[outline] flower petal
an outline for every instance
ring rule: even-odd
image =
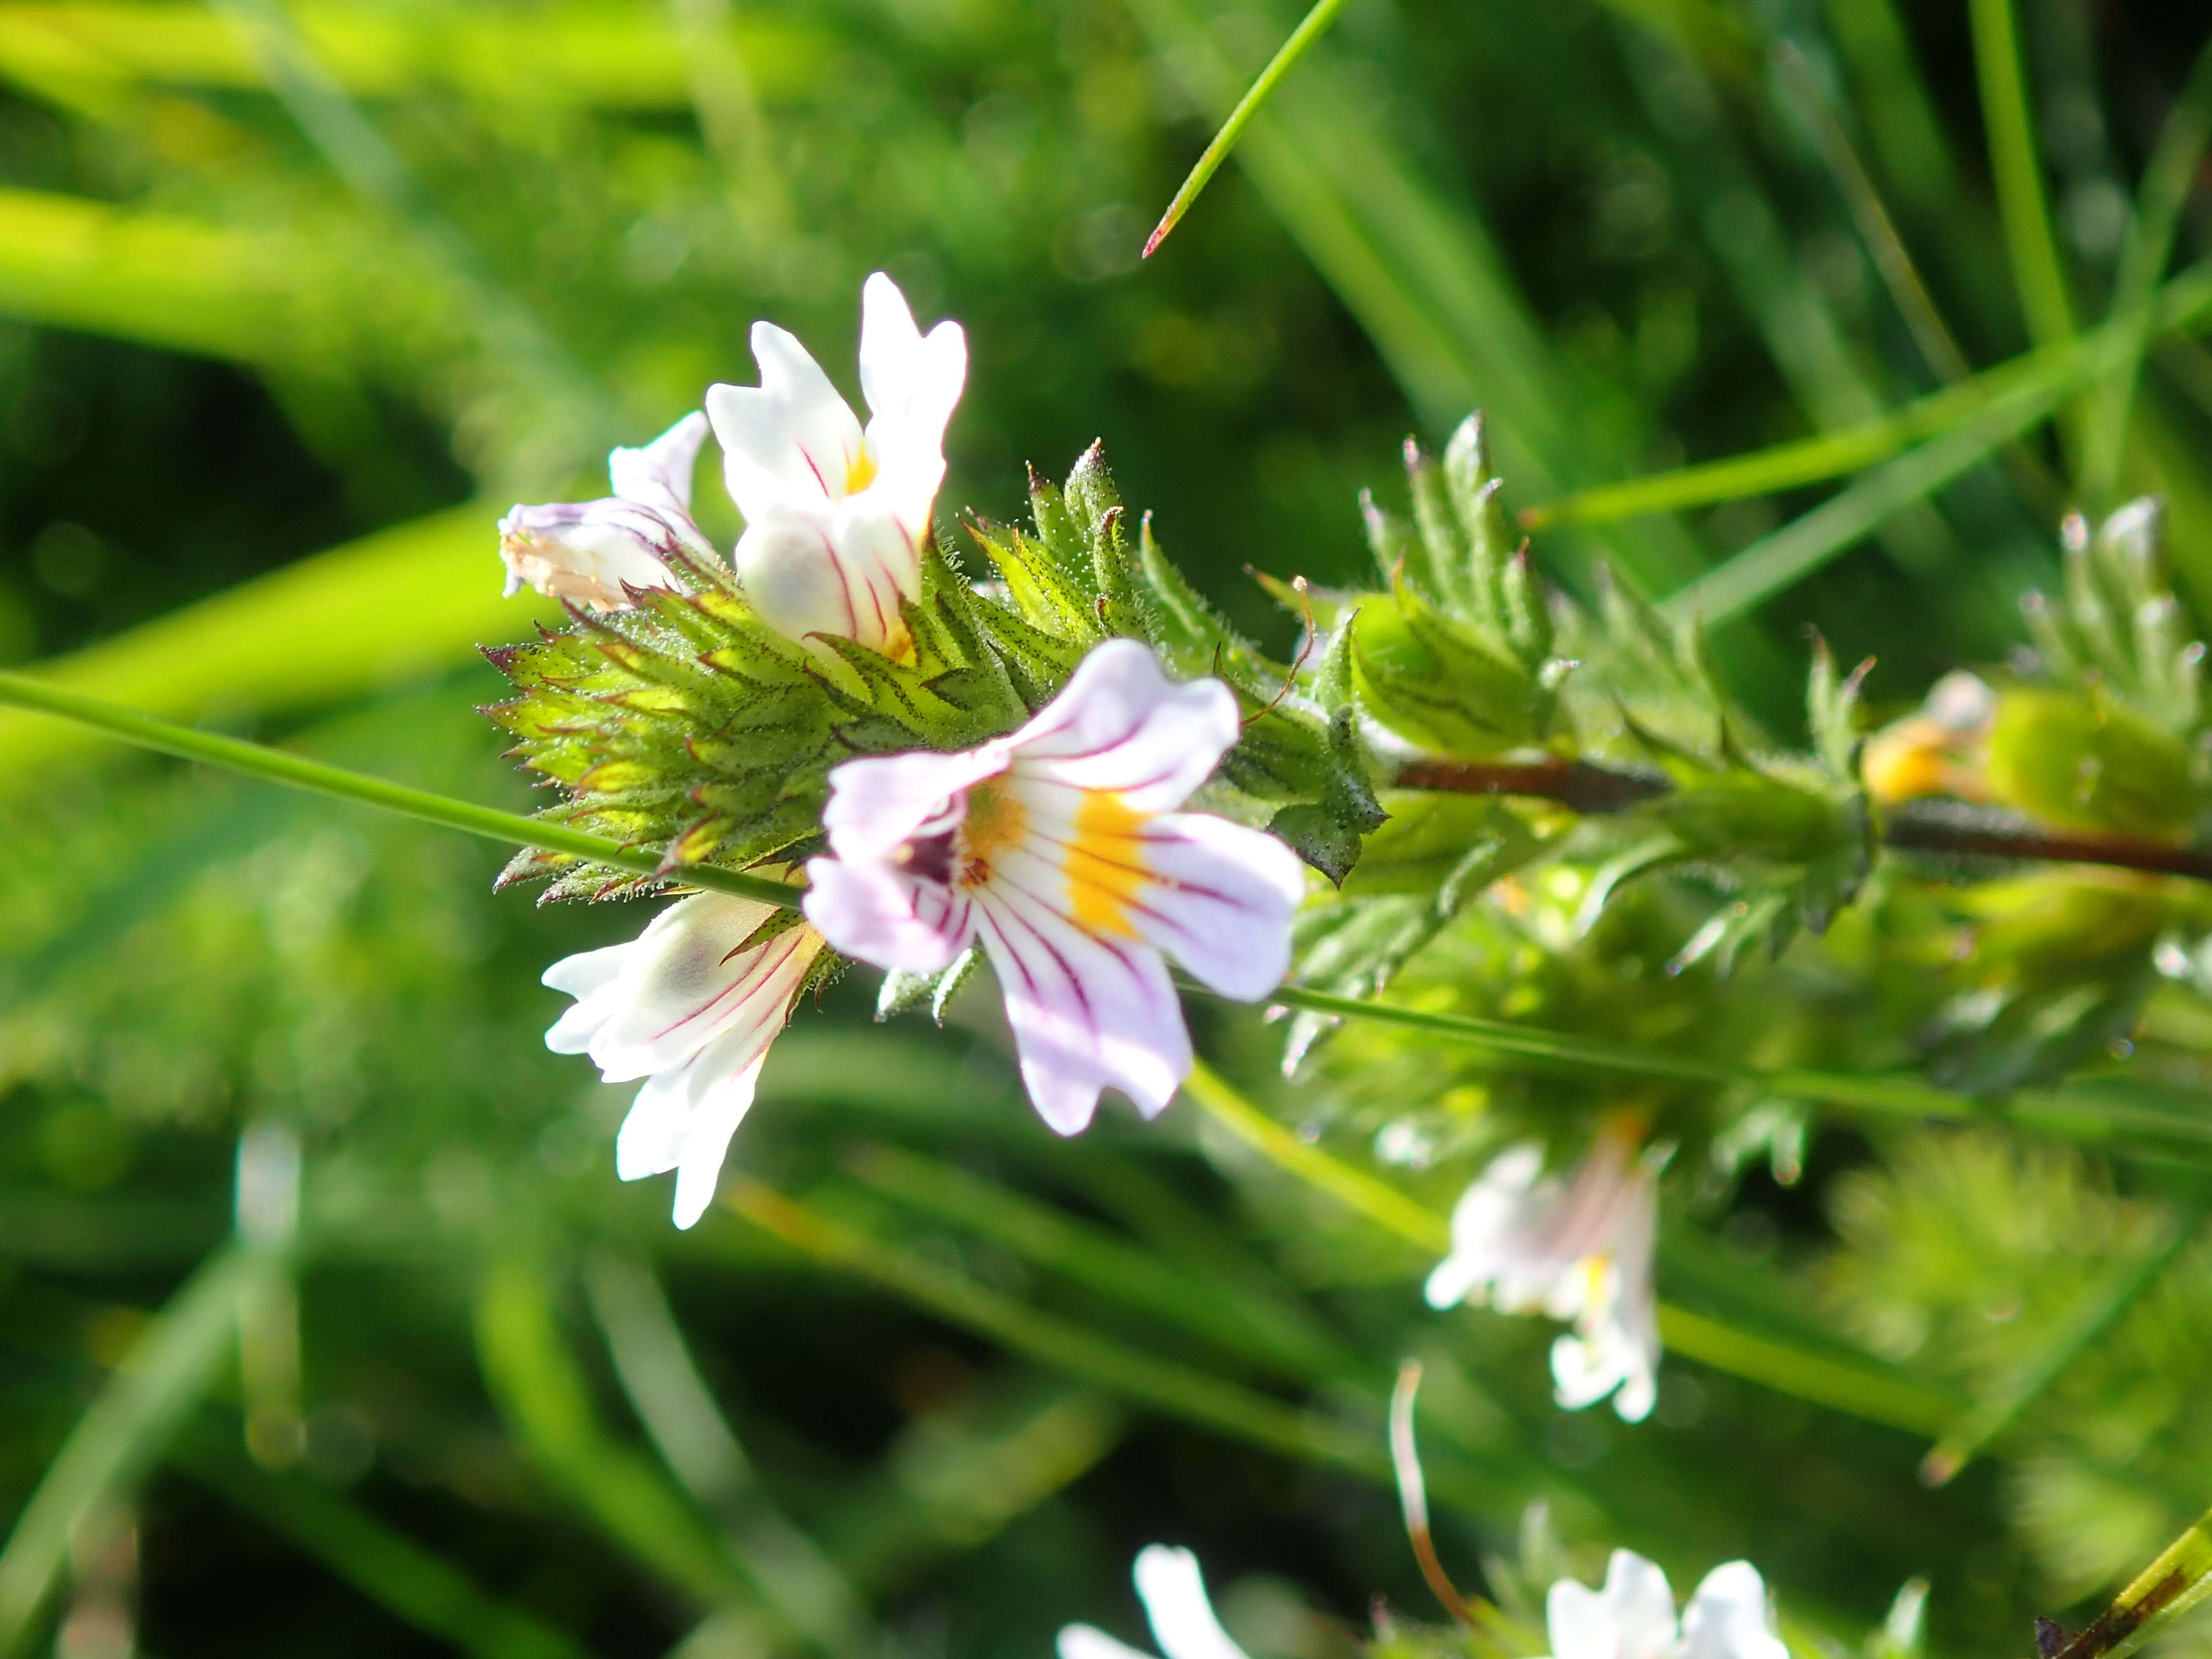
[[[1243,1650],[1228,1636],[1211,1607],[1197,1558],[1188,1550],[1154,1544],[1139,1552],[1133,1574],[1155,1637],[1166,1659],[1248,1659]]]
[[[611,480],[615,496],[653,509],[672,520],[690,524],[694,469],[699,450],[710,428],[705,414],[693,410],[651,443],[640,447],[614,449],[609,458]]]
[[[711,1049],[695,1064],[695,1069],[713,1074],[693,1103],[690,1123],[678,1170],[672,1217],[675,1227],[685,1231],[695,1225],[710,1205],[730,1142],[755,1098],[757,1081],[765,1061],[765,1047],[747,1063],[732,1069]]]
[[[592,1036],[588,1052],[609,1082],[646,1076],[683,1063],[735,1024],[761,1027],[770,1036],[781,1028],[788,1004],[776,994],[792,975],[793,955],[819,945],[805,930],[791,930],[748,951],[738,948],[774,912],[762,902],[708,893],[685,897],[659,914],[635,945],[621,982],[621,1000]]]
[[[1613,1395],[1615,1411],[1625,1421],[1642,1421],[1656,1404],[1655,1358],[1618,1320],[1608,1318],[1581,1326],[1576,1333],[1557,1338],[1550,1352],[1557,1404],[1565,1410],[1580,1410]]]
[[[677,584],[667,563],[697,533],[684,518],[682,530],[659,512],[622,499],[610,498],[593,502],[516,506],[499,521],[500,552],[507,571],[507,592],[510,597],[526,584],[550,596],[606,611],[628,607],[624,588],[673,588]]]
[[[1206,779],[1238,737],[1239,723],[1234,696],[1220,681],[1206,679],[1178,684],[1168,679],[1152,648],[1135,640],[1118,638],[1103,641],[1087,654],[1061,693],[1006,743],[1018,769],[1083,789],[1118,792],[1132,811],[1156,813],[1179,806]]]
[[[966,368],[965,335],[957,322],[942,321],[924,336],[920,331],[903,294],[886,272],[872,273],[863,286],[859,361],[861,386],[872,417],[897,422],[941,434],[962,394]]]
[[[820,948],[820,939],[809,929],[795,927],[727,960],[744,988],[742,1008],[716,1018],[715,1032],[678,1060],[655,1068],[634,1099],[617,1139],[617,1169],[621,1180],[630,1181],[678,1170],[675,1224],[688,1229],[709,1204],[729,1141],[752,1101],[759,1072],[809,967]],[[641,940],[631,949],[641,962],[655,968],[664,965],[672,952]],[[684,928],[685,951],[714,932],[710,925]],[[634,990],[640,981],[633,976],[620,987]]]
[[[751,331],[751,347],[762,375],[757,388],[715,384],[706,392],[706,411],[724,455],[728,490],[749,525],[782,507],[842,498],[863,455],[863,435],[859,422],[819,366],[793,335],[771,324],[758,321]]]
[[[940,971],[956,958],[975,933],[969,902],[937,884],[921,882],[881,861],[817,859],[808,864],[810,887],[803,903],[807,920],[834,947],[846,954],[887,969],[922,975]]]
[[[1541,1182],[1542,1150],[1534,1144],[1522,1144],[1496,1156],[1457,1201],[1451,1220],[1452,1250],[1430,1275],[1424,1294],[1432,1308],[1450,1307],[1474,1296],[1479,1301],[1496,1280],[1514,1269],[1526,1258],[1525,1239],[1551,1199]]]
[[[963,388],[967,363],[965,335],[957,322],[941,322],[925,337],[918,330],[904,297],[889,276],[878,271],[864,286],[860,365],[862,388],[872,414],[865,439],[873,477],[866,495],[885,506],[914,536],[921,535],[944,473],[944,434]]]
[[[550,1050],[562,1054],[586,1053],[591,1037],[611,1014],[618,997],[606,994],[618,985],[622,973],[636,948],[634,941],[572,955],[556,962],[546,969],[540,982],[577,999],[549,1030],[545,1041]]]
[[[920,591],[920,561],[913,536],[889,513],[854,511],[817,505],[783,505],[750,520],[738,544],[732,562],[747,599],[769,625],[793,640],[818,633],[849,639],[890,656],[907,655],[908,635],[901,605]]]
[[[978,927],[1002,990],[1025,1086],[1039,1114],[1057,1133],[1074,1134],[1088,1125],[1103,1088],[1118,1087],[1147,1118],[1164,1110],[1192,1067],[1192,1052],[1179,1001],[1158,953],[1139,942],[1108,940],[1086,933],[1040,897],[1002,882],[979,892],[975,903]]]
[[[842,860],[883,859],[916,836],[957,826],[959,793],[971,785],[1004,770],[1006,761],[1001,745],[988,744],[975,750],[953,754],[923,751],[848,761],[830,771],[831,794],[823,813],[823,825],[833,852]]]
[[[1572,1579],[1562,1579],[1552,1584],[1547,1596],[1547,1626],[1552,1659],[1618,1659],[1618,1638],[1609,1609],[1601,1594]]]
[[[1153,817],[1142,830],[1143,865],[1150,878],[1134,916],[1139,933],[1212,990],[1248,1002],[1261,998],[1281,983],[1291,964],[1291,923],[1306,890],[1303,863],[1287,845],[1272,835],[1208,814],[1167,813]]]
[[[654,1074],[641,1086],[617,1133],[616,1152],[617,1177],[626,1183],[674,1170],[682,1160],[690,1125],[692,1070],[690,1063]]]
[[[1627,1550],[1615,1550],[1610,1557],[1602,1593],[1618,1636],[1620,1659],[1655,1659],[1671,1650],[1678,1638],[1678,1624],[1671,1589],[1663,1571],[1655,1564]]]
[[[1737,1560],[1715,1568],[1700,1583],[1683,1616],[1683,1659],[1787,1659],[1787,1649],[1774,1632],[1764,1583],[1757,1571],[1747,1561]]]

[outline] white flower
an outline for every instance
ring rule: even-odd
[[[1762,1577],[1748,1562],[1739,1560],[1716,1568],[1704,1578],[1678,1621],[1666,1576],[1656,1565],[1626,1550],[1612,1554],[1602,1590],[1595,1590],[1571,1579],[1553,1583],[1547,1595],[1547,1620],[1553,1659],[1788,1659],[1788,1650],[1775,1633]]]
[[[776,910],[764,902],[703,892],[680,900],[656,916],[635,941],[568,957],[546,970],[543,982],[579,1000],[547,1033],[547,1046],[557,1053],[588,1054],[607,1083],[647,1079],[617,1134],[617,1170],[623,1181],[678,1170],[673,1218],[680,1229],[694,1225],[710,1202],[726,1147],[753,1098],[761,1066],[823,942],[814,929],[798,924],[748,945]]]
[[[1133,1573],[1156,1640],[1166,1659],[1248,1659],[1244,1652],[1225,1632],[1210,1605],[1197,1559],[1188,1549],[1154,1545],[1139,1553]],[[1063,1627],[1055,1641],[1059,1659],[1148,1659],[1152,1657],[1089,1625],[1073,1624]]]
[[[889,655],[911,649],[899,606],[919,593],[921,551],[944,471],[943,434],[965,383],[966,342],[959,325],[946,320],[923,336],[896,284],[878,271],[864,286],[859,374],[871,416],[865,429],[817,362],[793,335],[763,320],[754,325],[750,343],[762,375],[759,387],[714,385],[707,393],[706,410],[724,453],[727,488],[747,523],[733,561],[740,584],[754,608],[769,624],[794,639],[818,633],[848,638]]]
[[[615,448],[608,459],[613,495],[591,503],[517,506],[500,522],[501,553],[508,571],[507,591],[510,597],[526,582],[545,594],[605,611],[628,607],[623,588],[674,587],[668,562],[681,554],[712,561],[714,556],[690,514],[692,467],[709,426],[704,416],[693,411],[644,448]]]
[[[1516,1146],[1497,1158],[1460,1200],[1451,1220],[1452,1249],[1428,1278],[1425,1297],[1434,1308],[1486,1301],[1505,1312],[1543,1311],[1577,1328],[1557,1340],[1551,1352],[1558,1402],[1577,1410],[1613,1394],[1615,1411],[1625,1421],[1641,1421],[1652,1409],[1661,1349],[1652,1272],[1656,1232],[1656,1185],[1650,1159],[1638,1156],[1635,1130],[1617,1122],[1607,1126],[1570,1182],[1542,1175],[1542,1151],[1531,1144]]]
[[[1103,1087],[1117,1086],[1149,1117],[1164,1109],[1192,1066],[1190,1042],[1163,951],[1223,995],[1255,1000],[1279,983],[1289,965],[1289,923],[1304,888],[1299,860],[1279,839],[1213,816],[1176,811],[1238,737],[1237,703],[1219,681],[1171,684],[1146,646],[1119,638],[1094,648],[1056,699],[1019,731],[963,754],[922,752],[848,762],[835,769],[823,822],[831,855],[810,861],[806,915],[835,948],[884,968],[925,975],[946,968],[979,935],[1004,993],[1026,1086],[1046,1123],[1065,1135],[1085,1127]]]

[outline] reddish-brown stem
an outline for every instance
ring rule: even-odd
[[[1956,820],[1928,813],[1897,812],[1884,825],[1884,844],[1905,850],[2027,860],[2084,863],[2212,881],[2212,851],[2160,844],[2048,832],[2029,826],[2014,829]]]
[[[1553,800],[1586,815],[1620,812],[1669,792],[1673,786],[1662,775],[1619,770],[1577,760],[1553,759],[1529,763],[1499,763],[1420,758],[1401,764],[1393,781],[1395,787],[1443,792],[1514,795]]]
[[[2212,850],[2055,831],[1978,809],[1957,809],[1935,803],[1907,803],[1885,813],[1879,835],[1884,845],[1900,850],[1951,856],[2087,864],[2212,881]],[[1438,792],[1510,795],[1552,800],[1587,816],[1622,812],[1670,793],[1673,785],[1657,774],[1614,769],[1578,760],[1557,759],[1508,763],[1423,758],[1401,763],[1391,781],[1395,787]]]

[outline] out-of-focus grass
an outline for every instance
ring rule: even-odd
[[[1483,405],[1547,568],[1578,587],[1601,557],[1650,594],[1731,616],[1726,670],[1779,730],[1797,720],[1799,628],[1816,619],[1846,658],[1879,650],[1878,701],[2008,647],[2011,593],[2053,568],[2045,477],[2069,479],[2074,422],[2142,360],[2131,412],[2089,424],[2096,495],[2164,488],[2189,597],[2212,594],[2204,359],[2140,321],[2159,283],[2180,322],[2203,249],[2176,99],[2204,27],[2144,6],[2106,13],[2091,60],[2074,0],[1978,0],[1956,15],[1875,1],[1490,7],[1358,0],[1268,103],[1191,218],[1141,270],[1142,236],[1212,127],[1296,20],[1255,0],[813,0],[789,6],[305,4],[288,9],[313,95],[281,86],[238,8],[0,4],[0,655],[140,708],[283,728],[314,753],[483,799],[509,789],[462,665],[545,612],[500,598],[491,522],[507,501],[598,493],[603,448],[658,430],[714,379],[746,380],[755,316],[797,327],[842,377],[862,274],[890,268],[927,317],[961,317],[975,349],[944,509],[1015,510],[1026,459],[1049,473],[1097,434],[1169,547],[1242,622],[1288,636],[1241,567],[1339,580],[1362,564],[1355,491],[1389,482],[1390,445]],[[1030,1121],[980,1009],[937,1042],[868,1028],[860,988],[840,988],[780,1046],[736,1154],[738,1206],[677,1237],[659,1187],[617,1188],[606,1151],[623,1100],[542,1050],[546,960],[633,931],[637,917],[491,900],[484,851],[133,762],[95,770],[63,727],[1,718],[0,1188],[41,1236],[0,1229],[8,1363],[0,1477],[23,1514],[0,1562],[0,1611],[22,1646],[93,1577],[66,1534],[96,1510],[136,1516],[147,1650],[587,1652],[1040,1652],[1063,1618],[1129,1620],[1127,1558],[1156,1535],[1198,1541],[1219,1582],[1260,1569],[1301,1577],[1335,1613],[1424,1603],[1381,1484],[1380,1389],[1407,1349],[1427,1362],[1445,1546],[1457,1565],[1497,1547],[1537,1494],[1574,1537],[1645,1547],[1681,1575],[1751,1552],[1793,1607],[1853,1644],[1908,1574],[1930,1573],[1949,1650],[2008,1652],[2033,1590],[1997,1480],[1920,1487],[1921,1437],[1972,1383],[1940,1357],[1894,1365],[1807,1316],[1776,1265],[1816,1235],[1808,1210],[1778,1254],[1740,1197],[1669,1249],[1675,1359],[1656,1425],[1553,1411],[1535,1329],[1424,1319],[1403,1244],[1181,1113],[1142,1133],[1113,1115],[1075,1154]],[[248,1452],[210,1292],[248,1256],[212,1238],[241,1124],[274,1115],[305,1139],[301,1443]],[[607,1316],[609,1261],[656,1273],[745,1492],[715,1486],[639,1377],[638,1332]],[[1849,196],[1772,54],[1802,60],[1976,378],[1947,389],[1881,280]],[[1995,1454],[2017,1472],[2059,1440],[2031,1402]],[[398,170],[362,169],[313,100],[335,99]],[[805,1560],[829,1600],[779,1600],[775,1560]],[[1390,1171],[1441,1212],[1463,1171]],[[2082,1522],[2108,1548],[2133,1522],[2108,1504]],[[1228,1055],[1262,1048],[1229,1022],[1206,1034]]]

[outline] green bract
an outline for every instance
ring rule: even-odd
[[[1178,678],[1220,677],[1248,710],[1243,738],[1222,765],[1222,780],[1318,866],[1339,878],[1357,856],[1358,834],[1379,822],[1345,722],[1285,703],[1292,671],[1269,662],[1221,622],[1172,569],[1145,526],[1133,541],[1098,446],[1079,459],[1064,489],[1032,479],[1032,532],[978,522],[969,527],[1003,588],[977,587],[933,547],[925,552],[921,597],[905,608],[915,654],[901,660],[833,636],[791,641],[763,625],[720,563],[679,556],[670,566],[680,588],[633,590],[629,609],[572,614],[570,625],[533,643],[489,652],[520,694],[485,712],[519,740],[513,753],[566,793],[541,816],[630,842],[664,847],[669,879],[701,863],[741,868],[816,852],[829,770],[854,756],[967,749],[1012,730],[1053,698],[1091,647],[1115,634],[1146,640]],[[653,880],[555,854],[526,851],[509,864],[504,881],[551,876],[548,897],[614,897],[653,885]]]

